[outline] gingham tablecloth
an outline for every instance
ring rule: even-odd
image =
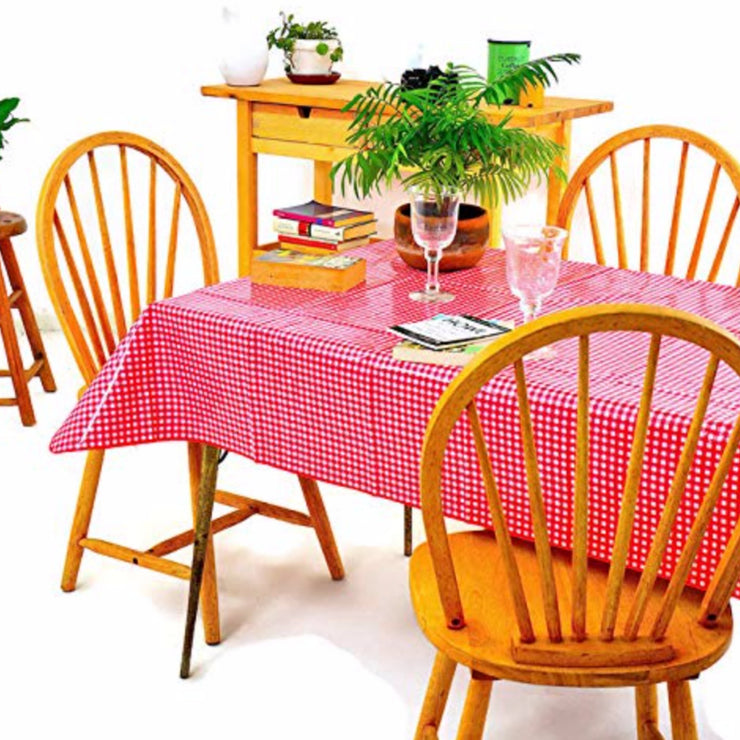
[[[396,340],[386,327],[431,316],[441,309],[408,300],[408,292],[423,285],[424,275],[403,265],[389,241],[357,251],[369,261],[367,282],[342,295],[251,284],[248,278],[226,282],[147,307],[50,443],[54,453],[172,440],[193,440],[224,448],[275,467],[418,507],[418,464],[424,428],[437,400],[458,369],[396,361],[390,355]],[[643,337],[611,334],[595,341],[592,348],[590,501],[592,516],[591,555],[608,561],[648,347]],[[669,342],[662,347],[630,565],[640,568],[691,419],[707,356]],[[556,359],[528,364],[527,371],[548,515],[555,545],[570,546],[576,399],[575,347],[561,342]],[[740,334],[740,289],[585,264],[565,262],[556,292],[545,301],[545,313],[595,302],[657,303],[695,312]],[[531,536],[513,375],[504,372],[481,392],[479,408],[513,529],[523,537]],[[675,549],[685,537],[740,407],[740,390],[730,373],[720,373],[673,539],[665,559],[664,575],[672,570]],[[519,319],[517,303],[506,285],[503,254],[492,249],[475,269],[443,275],[442,283],[457,298],[442,310],[508,320]],[[468,432],[458,428],[446,462],[444,502],[448,516],[479,525],[491,525]],[[704,588],[739,515],[740,459],[734,465],[689,583]]]

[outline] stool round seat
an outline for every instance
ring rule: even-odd
[[[20,215],[12,212],[0,211],[0,239],[12,238],[23,233],[27,230],[27,224],[24,218]]]

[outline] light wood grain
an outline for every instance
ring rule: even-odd
[[[637,725],[637,736],[638,740],[664,740],[658,728],[658,707],[657,688],[655,684],[648,684],[635,687],[635,701]]]
[[[205,207],[195,185],[175,158],[160,146],[141,136],[123,132],[102,132],[73,143],[55,160],[44,181],[37,211],[37,237],[40,260],[52,302],[87,388],[130,325],[139,315],[143,304],[173,295],[181,221],[189,217],[197,240],[188,247],[197,249],[206,286],[219,281],[213,234]],[[218,600],[214,553],[210,536],[199,542],[194,528],[164,539],[145,551],[87,535],[90,523],[105,452],[96,449],[88,454],[70,535],[62,580],[63,590],[74,591],[84,549],[181,578],[190,579],[194,571],[165,557],[190,543],[200,547],[197,578],[203,580],[190,590],[201,599],[206,642],[220,642]],[[333,579],[343,578],[344,572],[316,482],[301,478],[309,514],[220,491],[215,499],[236,509],[208,523],[208,532],[222,531],[257,514],[315,529]],[[147,238],[143,265],[138,262],[135,242],[132,183],[130,167],[132,157],[141,157],[148,174],[145,193]],[[107,202],[95,154],[109,146],[118,156],[122,197],[117,203]],[[157,205],[163,181],[172,183],[173,196],[167,239],[157,239]],[[190,490],[194,515],[200,503],[202,445],[189,443]],[[88,209],[78,202],[70,173],[78,161],[87,162],[93,197]],[[125,243],[118,254],[109,227],[114,207],[121,213]],[[89,239],[82,213],[95,212],[100,240]],[[256,196],[256,174],[243,182],[247,197]],[[72,225],[65,227],[59,200],[64,200]],[[165,249],[163,276],[158,274],[158,251]],[[121,288],[122,275],[128,276],[128,290]],[[68,237],[69,232],[77,236],[76,249]],[[207,469],[214,475],[212,458]],[[93,244],[99,246],[100,254],[94,253]],[[95,268],[102,262],[101,276]]]
[[[690,686],[688,681],[684,680],[676,682],[672,681],[668,683],[668,693],[671,718],[672,736],[673,740],[698,740],[698,735],[693,708]]]
[[[57,389],[23,278],[16,256],[11,238],[26,232],[26,221],[17,214],[0,211],[0,337],[5,351],[8,367],[0,370],[0,377],[10,378],[14,392],[14,396],[0,399],[0,406],[17,406],[23,426],[33,426],[36,420],[28,385],[31,379],[38,376],[45,391],[52,392]],[[11,311],[18,310],[33,361],[29,366],[25,366]]]
[[[284,78],[264,80],[259,86],[246,87],[211,85],[202,87],[202,95],[235,100],[237,109],[237,141],[236,150],[237,172],[238,266],[240,276],[249,275],[254,251],[257,247],[257,205],[258,155],[264,154],[307,159],[315,162],[314,197],[323,202],[330,202],[331,194],[328,184],[327,165],[341,161],[355,151],[346,144],[346,137],[354,114],[347,104],[357,95],[365,92],[378,82],[341,79],[336,84],[318,86],[294,84]],[[556,163],[561,171],[568,172],[572,120],[613,110],[612,102],[552,97],[540,101],[537,95],[536,106],[484,106],[483,111],[491,123],[499,123],[506,119],[514,126],[529,129],[561,145],[563,149]],[[555,219],[565,184],[554,167],[549,174],[546,219],[551,224]],[[491,212],[491,246],[500,244],[500,204],[484,204]]]
[[[516,329],[482,352],[455,377],[438,401],[426,430],[420,463],[421,505],[428,542],[416,548],[409,567],[412,603],[421,629],[441,655],[473,671],[473,699],[459,732],[481,733],[485,687],[474,679],[504,679],[555,686],[636,686],[638,738],[656,740],[661,737],[657,724],[656,684],[671,682],[673,716],[689,717],[690,705],[683,683],[715,663],[726,651],[732,635],[732,616],[728,601],[740,574],[740,522],[733,533],[724,556],[712,575],[707,596],[685,586],[686,576],[702,541],[730,465],[740,446],[739,416],[679,557],[674,575],[668,580],[657,577],[701,434],[716,374],[724,364],[740,383],[740,342],[733,334],[695,315],[658,306],[614,304],[580,307],[545,316]],[[593,334],[621,331],[644,334],[649,343],[643,387],[635,389],[636,414],[631,452],[624,473],[624,489],[610,565],[587,559],[588,534],[589,348]],[[648,555],[644,576],[626,568],[661,345],[665,337],[704,349],[709,357],[688,433],[677,443],[678,462]],[[574,503],[574,553],[550,546],[536,450],[535,420],[530,412],[524,358],[539,348],[566,339],[578,339],[576,441],[571,471],[559,469],[559,475],[572,476]],[[516,384],[522,440],[522,464],[527,474],[534,543],[510,537],[475,399],[479,390],[504,370]],[[442,473],[448,441],[463,416],[467,418],[495,531],[447,533],[442,506]],[[554,624],[570,625],[570,632],[553,630]],[[416,737],[425,737],[422,723]]]
[[[474,671],[470,680],[457,736],[457,740],[482,740],[493,683],[492,677],[478,675]]]
[[[598,264],[607,264],[602,235],[595,220],[593,204],[599,200],[587,185],[606,159],[610,161],[612,194],[614,205],[618,267],[644,270],[657,269],[658,259],[652,260],[651,253],[665,247],[665,254],[660,263],[665,274],[716,281],[727,254],[727,248],[740,205],[740,201],[735,200],[724,223],[722,236],[718,245],[707,242],[708,226],[715,210],[715,196],[719,183],[725,183],[740,195],[740,165],[730,153],[710,138],[690,129],[666,125],[648,125],[621,132],[593,150],[576,170],[564,192],[555,223],[570,230],[574,213],[581,197],[585,193],[590,216],[594,259]],[[656,244],[651,246],[651,211],[655,198],[650,193],[651,141],[674,141],[680,145],[677,158],[677,177],[669,233],[657,235]],[[625,241],[621,196],[617,171],[618,154],[633,144],[641,147],[641,192],[639,250],[629,255]],[[687,207],[683,200],[687,180],[687,163],[695,154],[706,155],[715,161],[707,187],[707,194],[703,202],[693,202],[689,205],[695,209],[700,220],[687,265],[683,273],[676,273],[676,255],[681,236],[681,218]],[[702,257],[708,250],[714,255],[710,267],[700,271]],[[563,255],[567,258],[570,244],[566,244]],[[740,270],[734,283],[740,287]]]
[[[443,716],[456,667],[456,663],[448,657],[443,651],[438,651],[436,657],[421,712],[415,735],[415,740],[423,740],[427,737],[435,737]]]

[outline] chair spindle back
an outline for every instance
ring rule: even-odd
[[[467,425],[471,432],[498,549],[506,575],[521,643],[597,640],[601,642],[647,640],[658,644],[665,636],[740,444],[740,415],[736,421],[682,548],[670,580],[654,591],[692,467],[715,380],[723,362],[740,382],[740,341],[713,323],[687,313],[654,306],[618,304],[572,309],[544,317],[507,335],[476,358],[450,385],[438,403],[427,428],[421,459],[422,510],[440,595],[448,626],[456,630],[466,623],[442,512],[442,487],[445,450],[457,422]],[[650,342],[604,594],[599,600],[599,634],[588,634],[589,513],[589,455],[590,361],[592,337],[602,332],[628,332],[647,333]],[[557,587],[524,363],[526,354],[565,338],[578,342],[576,441],[574,458],[571,575],[572,590],[566,599]],[[620,612],[644,460],[659,357],[666,336],[703,348],[709,356],[698,398],[644,566],[630,601]],[[513,365],[521,436],[541,598],[535,607],[525,591],[516,552],[476,404],[477,392],[492,378]],[[709,627],[720,617],[740,577],[740,522],[733,532],[706,591],[697,620]],[[660,605],[651,612],[651,623],[645,624],[648,600],[658,592]],[[560,623],[564,613],[558,597],[571,604],[568,626]],[[542,609],[543,619],[533,620],[532,609]],[[537,624],[545,624],[546,634],[537,634]]]
[[[621,268],[657,271],[657,261],[651,259],[659,250],[666,249],[659,271],[673,276],[678,269],[677,256],[685,252],[689,259],[679,275],[691,279],[731,282],[740,287],[740,250],[727,250],[740,206],[740,166],[731,154],[707,137],[685,128],[665,125],[651,125],[625,131],[604,142],[588,156],[573,175],[561,201],[557,223],[570,231],[577,206],[583,194],[587,211],[594,256],[598,264],[613,264]],[[651,172],[664,169],[661,160],[654,164],[655,156],[653,142],[660,139],[680,142],[680,152],[677,156],[676,190],[672,202],[665,204],[670,210],[668,233],[655,238],[651,215],[655,208],[655,203],[664,193],[651,191]],[[641,195],[639,209],[639,262],[630,262],[630,255],[637,252],[637,247],[631,250],[625,222],[624,193],[630,189],[630,180],[624,189],[618,165],[618,151],[630,149],[630,145],[641,148],[641,172],[638,176]],[[679,245],[680,227],[687,185],[687,165],[691,159],[701,165],[702,154],[713,164],[702,203],[699,193],[689,195],[702,204],[695,235],[682,250]],[[615,260],[605,240],[596,205],[601,199],[594,196],[594,178],[600,168],[608,159],[609,175],[607,189],[611,189],[611,206],[615,235],[614,243]],[[718,183],[732,192],[733,198],[727,209],[717,203]],[[717,229],[710,227],[713,212],[717,212],[716,220]],[[719,237],[718,243],[708,242],[707,235]],[[689,187],[700,176],[689,177]],[[564,257],[568,255],[569,245],[565,244]],[[731,264],[730,251],[737,258]],[[703,253],[714,257],[701,259]],[[602,217],[608,208],[601,209]]]
[[[42,269],[56,311],[86,383],[91,381],[146,304],[173,295],[179,240],[197,241],[197,253],[203,276],[192,287],[218,282],[218,269],[213,236],[206,209],[196,187],[181,165],[166,150],[144,137],[124,132],[104,132],[84,138],[68,147],[52,165],[42,187],[37,212],[37,238]],[[184,224],[181,215],[183,201],[191,222]],[[146,209],[146,219],[135,219],[135,213]],[[188,237],[179,238],[185,229]]]

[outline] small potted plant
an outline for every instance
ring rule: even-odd
[[[282,49],[285,71],[289,78],[298,77],[298,82],[306,82],[301,77],[326,77],[326,82],[334,82],[340,75],[332,70],[333,64],[343,59],[343,49],[336,30],[323,21],[314,21],[303,24],[294,20],[294,15],[280,12],[281,25],[269,32],[267,36],[268,47]]]
[[[400,83],[386,82],[354,97],[343,110],[355,113],[346,141],[358,150],[333,167],[332,176],[339,181],[343,194],[350,185],[357,197],[365,197],[399,181],[406,188],[420,188],[441,198],[443,193],[454,190],[490,206],[522,196],[533,180],[539,182],[549,173],[562,149],[551,140],[509,125],[509,115],[498,123],[491,123],[483,106],[503,104],[505,98],[536,84],[547,86],[557,78],[552,65],[556,63],[575,64],[581,59],[577,54],[558,54],[526,62],[489,83],[471,67],[449,64],[446,69],[412,70],[405,73]],[[448,270],[471,266],[481,258],[488,243],[489,225],[487,212],[478,205],[462,203],[456,239],[444,252],[439,269]],[[411,233],[409,204],[405,204],[396,211],[394,229],[399,255],[412,266],[424,269],[426,264],[421,247],[415,244]]]
[[[30,119],[15,117],[14,112],[20,102],[18,98],[5,98],[0,100],[0,151],[4,148],[6,142],[5,133],[17,123],[26,122]],[[1,154],[0,159],[2,159]]]

